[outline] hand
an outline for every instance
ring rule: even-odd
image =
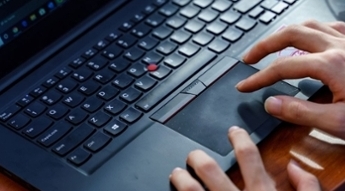
[[[239,91],[246,92],[253,91],[272,84],[283,79],[290,79],[308,77],[321,80],[326,85],[327,85],[333,94],[333,104],[319,104],[310,102],[287,96],[276,96],[268,98],[265,103],[265,108],[267,112],[274,116],[283,120],[301,125],[316,127],[329,133],[344,139],[345,137],[345,23],[341,22],[336,22],[323,24],[315,21],[309,21],[299,25],[291,25],[261,41],[257,44],[244,56],[243,60],[248,64],[252,64],[257,62],[268,54],[278,51],[290,46],[306,51],[310,53],[302,56],[294,57],[286,57],[275,60],[271,65],[241,82],[236,86]]]
[[[245,191],[272,191],[276,190],[274,181],[268,175],[264,167],[258,150],[255,144],[251,140],[247,132],[239,127],[232,127],[229,131],[228,136],[234,148],[235,153],[245,184]],[[210,191],[240,191],[226,175],[214,160],[202,151],[198,150],[190,153],[187,159],[187,164],[192,167],[205,185]],[[289,177],[291,182],[298,191],[307,191],[311,190],[316,191],[321,191],[321,190],[316,177],[298,167],[295,162],[290,162],[287,168]],[[199,182],[194,179],[186,170],[179,168],[175,168],[169,178],[178,191],[203,191],[204,189]]]

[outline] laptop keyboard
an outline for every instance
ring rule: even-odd
[[[142,12],[136,14],[129,20],[121,25],[118,30],[95,42],[94,46],[89,48],[81,55],[43,81],[39,87],[33,89],[15,103],[0,113],[0,119],[1,123],[48,150],[77,167],[86,163],[108,145],[134,124],[184,82],[236,42],[246,37],[246,33],[254,30],[259,24],[266,26],[288,9],[296,0],[174,0],[156,0],[151,4],[146,6]]]

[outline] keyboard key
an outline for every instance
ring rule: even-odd
[[[163,5],[169,1],[167,0],[154,0],[153,4],[159,7]]]
[[[100,87],[101,86],[97,83],[93,81],[89,81],[87,82],[86,82],[81,86],[80,87],[78,90],[78,91],[87,96],[89,96],[95,93]]]
[[[153,14],[155,15],[152,15],[148,18],[146,19],[145,23],[150,26],[152,27],[156,27],[160,25],[165,21],[165,17],[157,14]]]
[[[15,115],[12,119],[8,121],[8,125],[17,130],[19,130],[23,128],[31,121],[30,118],[29,118],[22,114],[19,114]]]
[[[182,30],[178,30],[180,31],[173,32],[175,33],[170,37],[172,41],[173,41],[179,44],[183,44],[188,41],[191,37],[192,35],[189,33]]]
[[[116,44],[123,48],[127,49],[128,48],[132,47],[137,41],[137,40],[135,37],[134,39],[132,35],[127,35],[125,36],[124,36],[117,40]]]
[[[156,50],[160,53],[166,55],[168,55],[175,51],[177,47],[177,45],[169,41],[166,41],[162,42],[159,46],[158,45]]]
[[[144,76],[142,77],[135,82],[135,87],[140,90],[143,91],[147,91],[149,90],[157,84],[157,83],[158,82],[153,79],[147,76]]]
[[[139,119],[142,115],[143,114],[139,111],[131,107],[126,110],[120,115],[120,119],[128,123],[133,123],[138,120],[139,120]]]
[[[127,59],[132,62],[134,62],[141,58],[145,53],[141,50],[135,47],[133,48],[132,48],[129,50],[125,51],[124,56]]]
[[[0,121],[5,122],[13,116],[20,111],[21,107],[20,107],[16,105],[12,105],[9,107],[4,111],[0,113]]]
[[[297,1],[295,0],[285,0],[283,1],[291,5]]]
[[[118,114],[126,108],[128,106],[123,102],[119,100],[115,99],[114,100],[107,104],[106,105],[104,108],[105,111],[113,115],[117,115]]]
[[[78,57],[80,58],[77,58],[70,63],[69,66],[70,66],[75,69],[76,69],[85,63],[86,59],[82,57]]]
[[[123,51],[120,47],[113,44],[111,45],[103,51],[102,52],[102,56],[103,56],[108,59],[111,60],[112,60],[121,55]]]
[[[82,102],[84,101],[84,97],[80,94],[76,92],[74,92],[70,94],[64,98],[63,103],[72,108],[76,107],[77,106]]]
[[[174,29],[177,29],[183,26],[187,21],[187,19],[177,16],[173,16],[175,17],[170,18],[166,23],[168,26]]]
[[[224,23],[218,22],[213,22],[215,23],[210,23],[212,24],[208,25],[207,30],[209,32],[215,34],[213,35],[218,35],[225,31],[227,27],[228,26]]]
[[[38,142],[44,146],[47,147],[49,147],[60,139],[72,129],[72,128],[68,123],[64,122],[60,122],[51,127],[44,133],[38,138]]]
[[[197,33],[202,30],[205,26],[206,25],[202,22],[196,20],[192,20],[190,21],[185,25],[185,29],[193,33]]]
[[[40,96],[45,92],[46,92],[47,89],[41,86],[39,87],[38,87],[31,91],[30,94],[32,96],[35,98],[39,97]]]
[[[242,30],[247,32],[248,31],[249,31],[255,27],[257,23],[256,20],[248,18],[249,17],[242,17],[235,25],[237,28],[242,29]]]
[[[205,10],[201,12],[198,16],[199,19],[205,22],[209,23],[215,20],[218,16],[219,15],[218,12],[210,10]]]
[[[34,99],[33,97],[29,95],[26,95],[18,101],[17,100],[16,104],[22,107],[25,107],[26,106],[34,100]]]
[[[69,111],[69,109],[65,106],[61,104],[56,104],[58,105],[55,105],[48,109],[47,114],[50,117],[56,120],[58,120],[65,116]]]
[[[206,45],[213,40],[214,36],[210,34],[203,32],[200,33],[195,36],[194,35],[193,42],[194,42],[202,46],[205,46]]]
[[[90,97],[92,98],[89,98],[83,103],[81,107],[85,110],[91,113],[95,112],[96,111],[100,109],[98,108],[101,108],[103,104],[103,101],[95,97]]]
[[[192,1],[190,0],[173,0],[173,3],[182,7],[190,3]]]
[[[69,122],[74,125],[78,125],[84,121],[88,116],[86,112],[78,108],[74,110],[67,115],[65,119]]]
[[[99,50],[99,51],[103,49],[109,45],[109,42],[106,40],[100,40],[99,42],[98,40],[98,44],[97,42],[93,47],[98,50]]]
[[[75,89],[78,85],[78,83],[74,81],[73,81],[70,79],[65,79],[65,80],[58,83],[56,87],[56,89],[63,93],[67,93],[65,94],[69,93]]]
[[[68,68],[64,67],[65,68],[60,69],[54,76],[60,79],[62,79],[66,77],[73,72],[72,71],[72,70]]]
[[[24,112],[30,116],[35,118],[36,117],[40,116],[46,109],[46,106],[43,105],[38,102],[34,102],[31,104],[26,108],[25,108]]]
[[[237,3],[234,5],[234,9],[235,9],[244,14],[245,13],[246,13],[250,10],[252,9],[259,4],[262,0],[241,0],[241,1]]]
[[[268,9],[269,10],[275,6],[279,1],[277,0],[264,0],[261,4],[260,6],[264,8],[264,9]]]
[[[99,72],[97,72],[93,79],[98,82],[102,84],[106,84],[112,80],[116,75],[115,73],[106,68]]]
[[[257,7],[255,8],[251,11],[249,12],[249,16],[256,19],[257,18],[262,14],[264,13],[264,9],[261,7]]]
[[[88,122],[94,126],[99,128],[105,125],[111,118],[110,116],[101,111],[100,111],[95,114],[95,115],[90,118]]]
[[[51,88],[52,87],[56,84],[58,84],[56,83],[60,80],[59,79],[55,77],[52,77],[48,79],[44,82],[43,83],[42,85],[47,88]]]
[[[142,58],[143,63],[148,64],[158,64],[163,58],[164,57],[154,52],[150,52],[146,54],[143,59]]]
[[[94,135],[84,143],[84,147],[89,150],[93,152],[97,152],[98,151],[107,145],[111,140],[111,138],[100,132],[98,132]]]
[[[145,15],[141,13],[137,13],[139,14],[135,14],[132,18],[131,21],[135,23],[139,23],[139,22],[143,21],[146,15]]]
[[[271,10],[273,12],[277,14],[281,14],[283,11],[287,9],[289,5],[288,4],[283,2],[280,2],[274,6]]]
[[[177,12],[179,8],[177,6],[170,4],[168,4],[159,9],[159,13],[167,17],[169,17],[173,15]]]
[[[186,60],[187,59],[177,54],[173,54],[169,56],[164,60],[164,63],[168,66],[172,68],[177,68],[183,64]]]
[[[146,25],[142,24],[140,24],[140,25],[133,28],[131,32],[131,34],[139,38],[141,38],[145,36],[149,33],[151,32],[151,28]]]
[[[109,123],[104,129],[105,132],[113,136],[116,136],[123,132],[127,127],[127,125],[121,122],[116,119],[115,119]]]
[[[154,12],[157,8],[155,5],[147,5],[142,12],[147,15],[148,15]]]
[[[234,24],[236,22],[241,18],[241,14],[237,12],[233,11],[227,11],[227,12],[223,14],[223,15],[219,18],[223,21],[229,24]]]
[[[145,39],[140,40],[138,44],[140,48],[141,48],[147,51],[150,50],[156,46],[159,42],[159,41],[150,37],[146,37]]]
[[[79,127],[78,127],[68,135],[65,137],[63,139],[53,146],[52,151],[61,156],[65,156],[68,153],[75,148],[84,141],[95,131],[94,128],[93,128],[86,124],[84,124]]]
[[[121,74],[121,75],[116,77],[114,81],[111,83],[115,86],[121,89],[124,89],[131,85],[134,81],[134,79],[130,76],[126,74]]]
[[[124,101],[128,103],[132,103],[141,97],[142,93],[139,91],[131,87],[127,89],[122,92],[121,93],[119,97]]]
[[[150,76],[151,76],[159,80],[161,80],[167,77],[171,72],[172,71],[168,68],[162,65],[155,71],[151,72],[150,71]]]
[[[214,0],[195,0],[193,1],[194,5],[195,5],[202,8],[205,8],[212,4]]]
[[[181,15],[189,19],[193,18],[194,17],[200,12],[200,8],[193,6],[188,6],[184,8],[183,8],[180,12]]]
[[[226,40],[230,41],[231,42],[235,42],[239,40],[243,35],[244,34],[243,31],[240,30],[236,28],[230,28],[224,33],[223,33],[222,37]]]
[[[83,82],[89,79],[93,74],[94,73],[90,70],[86,68],[82,68],[76,71],[72,74],[72,78],[78,81],[79,82]]]
[[[67,160],[77,166],[79,166],[86,162],[90,157],[91,159],[91,154],[84,150],[80,148],[77,149],[70,154],[67,158]]]
[[[132,76],[137,78],[142,76],[143,75],[147,72],[146,66],[142,64],[138,63],[137,63],[133,65],[128,69],[128,71],[127,72]]]
[[[24,134],[30,138],[34,138],[36,137],[51,126],[53,123],[52,121],[45,117],[40,117],[31,122],[23,131]]]
[[[171,30],[171,29],[164,26],[162,26],[154,30],[152,34],[153,34],[153,36],[160,40],[163,40],[172,34],[173,30]]]
[[[276,16],[276,14],[272,12],[268,11],[267,11],[262,15],[261,15],[259,19],[262,23],[267,24],[269,24]]]
[[[171,92],[188,79],[194,74],[201,69],[206,65],[216,58],[216,54],[213,53],[207,50],[204,50],[192,58],[178,70],[172,74],[172,76],[161,83],[157,86],[150,92],[143,97],[136,105],[137,107],[146,112],[150,110],[156,105]]]
[[[117,32],[113,32],[109,34],[105,39],[110,42],[112,42],[118,39],[121,35],[121,34]]]
[[[178,51],[179,51],[179,53],[187,57],[190,57],[197,53],[200,49],[201,48],[193,44],[189,43],[187,44],[186,44],[180,47]]]
[[[210,44],[208,48],[213,51],[219,54],[220,53],[221,53],[227,49],[230,45],[229,43],[223,40],[219,39],[217,39],[217,38],[213,40],[211,44]]]
[[[53,105],[59,101],[63,96],[61,94],[54,90],[52,90],[46,93],[42,96],[41,101],[48,105]]]
[[[110,64],[109,68],[113,71],[118,72],[116,73],[120,73],[129,67],[131,64],[130,62],[122,58],[120,58],[116,60]]]
[[[127,32],[133,28],[134,24],[133,22],[129,21],[128,22],[124,22],[119,28],[121,31],[126,32]]]
[[[85,59],[89,59],[97,54],[98,52],[96,49],[92,48],[87,50],[83,53],[82,57],[87,58]]]
[[[109,85],[105,87],[97,94],[97,96],[106,101],[108,101],[114,98],[119,92],[119,90],[112,86]]]
[[[212,5],[212,7],[215,11],[216,10],[220,12],[224,12],[230,8],[232,4],[232,2],[224,0],[219,0],[215,1]]]

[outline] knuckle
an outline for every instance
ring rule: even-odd
[[[250,158],[256,156],[259,152],[257,148],[253,143],[252,145],[249,141],[247,144],[242,144],[239,146],[235,148],[235,153],[237,157],[246,157]]]
[[[333,114],[333,121],[335,128],[336,131],[338,128],[338,131],[345,131],[345,112],[341,112],[343,113],[337,113]]]
[[[303,105],[298,102],[292,102],[287,105],[287,111],[286,113],[290,114],[292,119],[301,120],[301,119],[305,119],[305,114],[308,108],[307,107]]]
[[[214,172],[218,167],[218,163],[217,165],[216,161],[211,158],[210,158],[206,160],[205,160],[201,163],[196,166],[196,170],[202,173],[203,174],[211,172]]]
[[[340,31],[338,32],[344,33],[345,31],[345,22],[340,21],[336,21],[334,22],[333,22],[331,26],[333,27],[331,28],[335,28],[333,29]]]
[[[335,66],[339,69],[338,67],[344,67],[345,59],[345,51],[338,49],[331,49],[330,51],[329,49],[325,55],[325,59],[329,62],[327,63],[330,63]]]
[[[308,20],[302,23],[302,25],[308,27],[313,28],[317,27],[320,23],[318,21],[311,19],[312,20]]]

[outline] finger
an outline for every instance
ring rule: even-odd
[[[271,35],[258,43],[244,56],[243,61],[249,64],[252,64],[257,62],[269,54],[283,49],[291,46],[296,48],[302,50],[314,53],[315,52],[321,52],[328,49],[331,43],[330,38],[331,36],[320,31],[315,30],[301,25],[291,25]]]
[[[294,161],[290,161],[287,168],[288,174],[290,181],[297,191],[305,191],[309,190],[316,191],[321,191],[321,189],[318,181],[316,177],[313,175],[301,169]]]
[[[247,190],[255,191],[256,190],[275,190],[275,185],[271,178],[268,175],[265,169],[259,152],[256,146],[252,141],[246,131],[240,128],[236,127],[230,128],[228,136],[234,148],[235,153],[245,184]]]
[[[238,191],[238,189],[231,181],[226,175],[223,171],[218,165],[214,159],[209,156],[204,152],[199,150],[197,150],[190,153],[187,159],[187,163],[195,170],[195,172],[198,176],[203,182],[209,190],[214,191],[224,191],[228,190],[233,191]]]
[[[202,191],[204,190],[200,184],[200,183],[195,180],[186,170],[179,168],[175,168],[170,176],[170,180],[175,187],[178,191]]]
[[[344,37],[344,35],[340,32],[332,27],[331,28],[332,24],[331,23],[329,24],[322,23],[315,20],[309,20],[303,23],[302,24],[302,25],[312,29],[314,29],[325,33],[336,37]]]
[[[306,77],[310,77],[322,80],[323,81],[327,81],[326,79],[331,77],[325,74],[326,70],[325,66],[319,66],[328,63],[326,59],[323,55],[325,53],[316,53],[314,54],[309,54],[301,56],[295,57],[284,57],[276,60],[266,68],[258,72],[236,85],[237,89],[242,92],[249,92],[254,91],[259,89],[273,84],[280,80],[287,79],[293,79]]]
[[[341,138],[345,138],[345,103],[340,102],[331,104],[318,104],[288,96],[276,96],[274,97],[269,97],[265,102],[265,108],[267,112],[276,117],[282,120],[293,123],[305,126],[312,127],[316,127],[324,131]]]
[[[345,23],[340,21],[336,21],[334,22],[328,23],[328,25],[342,34],[344,34],[345,36]]]

